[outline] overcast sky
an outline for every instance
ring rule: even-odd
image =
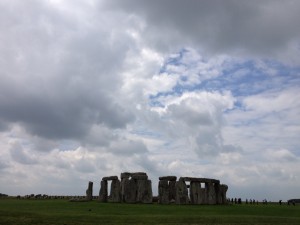
[[[287,0],[283,1],[200,0],[116,0],[110,1],[76,0],[0,0],[0,192],[11,195],[39,194],[84,195],[89,181],[94,181],[94,195],[98,195],[102,176],[118,175],[126,171],[133,172],[142,171],[147,172],[153,184],[153,190],[156,195],[158,177],[168,175],[202,177],[218,179],[229,186],[228,197],[236,197],[275,200],[300,197],[300,28],[300,1]]]

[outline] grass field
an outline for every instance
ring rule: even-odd
[[[273,204],[263,205],[238,205],[214,206],[192,205],[163,205],[153,204],[149,205],[133,204],[100,203],[96,201],[88,202],[69,202],[66,200],[34,200],[0,199],[0,224],[6,225],[33,224],[47,224],[68,225],[83,224],[81,225],[98,224],[255,224],[273,224],[300,225],[300,205],[293,206]]]

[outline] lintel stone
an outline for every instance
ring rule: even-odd
[[[160,179],[158,180],[165,180],[172,181],[176,181],[177,177],[175,176],[163,176],[158,178]]]
[[[107,177],[103,177],[102,180],[105,181],[114,180],[118,180],[118,176],[109,176]]]

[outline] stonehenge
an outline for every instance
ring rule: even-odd
[[[208,205],[227,204],[227,199],[226,195],[228,188],[228,186],[224,184],[220,184],[220,181],[216,179],[193,177],[179,177],[179,179],[175,176],[165,176],[159,177],[158,188],[158,196],[153,198],[152,187],[152,182],[148,179],[148,175],[144,172],[138,172],[132,173],[128,172],[124,172],[120,174],[120,179],[116,176],[111,176],[103,177],[100,183],[100,188],[98,200],[101,202],[128,203],[152,203],[154,198],[159,204],[169,204],[174,203],[180,205],[192,204],[193,205]],[[92,185],[90,181],[89,187],[86,193],[87,195],[87,199],[92,199],[91,190],[92,192]],[[108,190],[110,186],[110,194]]]

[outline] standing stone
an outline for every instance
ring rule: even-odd
[[[205,188],[200,188],[199,193],[200,193],[199,196],[199,201],[200,203],[198,204],[208,204],[206,190]]]
[[[160,180],[159,183],[158,187],[159,189],[159,203],[162,204],[169,204],[169,187],[168,180]]]
[[[169,181],[169,198],[170,202],[175,202],[176,196],[176,187],[175,189],[176,182],[176,178],[175,180]]]
[[[117,178],[117,180],[112,180],[111,184],[110,197],[110,201],[113,202],[120,202],[121,200],[120,193],[121,195],[121,187],[120,182]]]
[[[192,181],[190,185],[190,196],[191,204],[201,204],[201,186],[199,182],[194,182]]]
[[[221,204],[222,200],[221,199],[220,184],[221,183],[214,183],[214,186],[216,198],[216,204]]]
[[[226,193],[228,189],[228,186],[224,184],[222,184],[220,185],[220,189],[221,203],[219,204],[227,204],[227,200]]]
[[[208,182],[207,184],[206,182],[206,188],[207,200],[208,204],[212,205],[216,204],[216,194],[214,184],[212,182]]]
[[[108,196],[108,192],[107,188],[108,184],[107,180],[103,180],[102,179],[101,184],[99,195],[99,201],[102,202],[107,202]]]
[[[124,179],[123,186],[123,196],[124,202],[129,203],[136,203],[137,187],[136,181],[132,179]]]
[[[122,178],[121,181],[121,202],[125,202],[125,189],[124,186],[125,188],[125,183],[127,179],[128,181],[128,178]]]
[[[86,191],[86,199],[89,201],[91,201],[93,197],[93,182],[89,181],[88,188]]]
[[[141,179],[143,180],[137,180],[137,195],[136,202],[143,203],[152,203],[152,196],[153,198],[152,191],[152,187],[151,180],[147,180]]]
[[[179,181],[177,181],[175,186],[176,188],[176,200],[175,198],[176,204],[188,204],[189,202],[188,194],[188,190],[186,185],[183,179],[179,179]]]

